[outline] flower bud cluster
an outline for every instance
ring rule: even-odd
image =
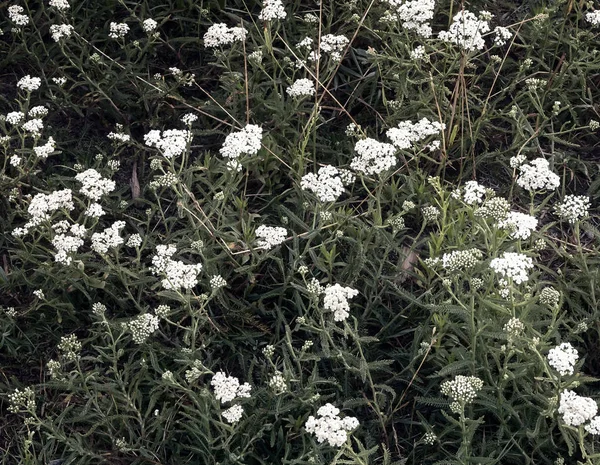
[[[128,322],[127,326],[132,336],[133,341],[137,344],[143,344],[154,332],[158,330],[160,320],[157,316],[147,313],[139,316]]]
[[[483,253],[479,249],[471,248],[471,249],[460,251],[453,251],[453,252],[444,254],[442,258],[442,267],[451,272],[461,271],[473,268],[483,257]]]

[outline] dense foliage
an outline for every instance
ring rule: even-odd
[[[597,204],[600,199],[600,52],[600,3],[583,1],[325,0],[321,1],[165,0],[87,2],[13,0],[0,6],[0,87],[0,455],[2,464],[173,464],[525,464],[600,463],[598,400],[600,312],[600,235]]]

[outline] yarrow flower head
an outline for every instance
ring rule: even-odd
[[[186,150],[193,137],[192,132],[188,130],[170,129],[162,132],[158,130],[152,130],[144,136],[145,145],[159,149],[164,157],[170,159],[176,156],[182,155]]]
[[[264,0],[263,9],[259,15],[259,19],[265,21],[271,21],[277,19],[285,19],[287,15],[285,11],[281,0]]]
[[[520,284],[529,280],[528,271],[533,268],[533,262],[531,258],[523,254],[511,252],[504,252],[502,257],[494,258],[490,263],[490,267],[497,273],[506,278],[511,279],[517,284]]]
[[[573,224],[580,220],[589,217],[590,199],[586,196],[566,195],[563,201],[555,206],[555,212],[558,217],[569,222],[569,223]]]
[[[326,287],[324,291],[324,309],[333,312],[335,321],[345,321],[349,316],[349,311],[350,309],[348,300],[358,295],[358,291],[349,287],[343,287],[338,284]]]
[[[513,35],[509,29],[501,26],[497,26],[494,30],[494,44],[497,46],[504,46],[507,42],[507,41],[511,39]]]
[[[354,176],[350,171],[339,169],[330,165],[325,165],[319,169],[318,174],[310,173],[302,177],[300,185],[303,190],[308,190],[312,192],[323,202],[335,202],[344,192],[344,186],[354,181]]]
[[[247,383],[240,385],[239,379],[235,377],[226,375],[223,371],[218,371],[213,377],[210,383],[214,390],[215,398],[223,404],[231,401],[237,398],[250,398],[251,386]]]
[[[115,39],[124,38],[130,30],[130,27],[125,23],[121,23],[111,22],[109,28],[110,29],[109,36],[110,38]]]
[[[49,3],[50,6],[55,8],[61,11],[63,11],[67,10],[70,6],[67,0],[50,0]]]
[[[529,191],[550,190],[554,190],[560,186],[560,177],[549,169],[549,162],[542,158],[538,158],[526,164],[519,166],[520,174],[516,181],[519,186]]]
[[[340,410],[329,403],[319,408],[317,412],[317,418],[311,415],[307,420],[305,424],[306,432],[315,434],[316,438],[319,443],[327,442],[331,447],[340,447],[346,442],[349,432],[355,429],[359,426],[358,420],[354,417],[339,417]]]
[[[450,272],[454,272],[471,269],[482,259],[483,253],[479,250],[475,248],[471,248],[463,251],[453,251],[453,252],[444,254],[442,258],[442,266]]]
[[[148,33],[152,32],[157,28],[158,24],[154,19],[149,18],[145,20],[144,20],[142,24],[142,25],[144,32]]]
[[[222,412],[222,415],[228,423],[233,424],[239,422],[241,419],[244,411],[242,406],[239,405],[235,405]]]
[[[59,42],[61,39],[68,38],[73,34],[74,29],[72,25],[65,24],[57,25],[50,25],[50,31],[52,39],[56,42]]]
[[[248,124],[240,131],[232,133],[227,136],[223,145],[220,150],[220,153],[223,157],[235,159],[243,155],[256,155],[261,147],[263,129],[260,126],[252,124]]]
[[[562,416],[564,423],[570,426],[578,426],[593,418],[598,413],[598,407],[596,402],[592,399],[588,397],[584,397],[577,395],[573,390],[565,390],[561,393],[558,411]]]
[[[29,17],[23,14],[24,8],[18,5],[13,5],[8,8],[8,13],[10,20],[18,26],[26,26],[29,22]]]
[[[286,92],[292,97],[311,96],[315,94],[315,88],[314,84],[312,80],[303,78],[295,81],[291,86],[287,87]]]
[[[115,181],[103,178],[97,170],[91,168],[76,175],[75,179],[83,184],[79,191],[85,196],[92,200],[97,201],[103,196],[115,190],[116,186]]]
[[[463,409],[465,405],[472,403],[477,396],[478,391],[482,389],[483,385],[483,381],[477,377],[458,375],[452,380],[445,381],[441,385],[441,392],[453,401],[449,408],[455,413],[459,413]]]
[[[270,249],[284,242],[286,238],[287,234],[286,228],[280,227],[273,227],[262,225],[257,228],[255,232],[257,239],[257,245],[259,248]]]
[[[242,27],[235,27],[229,28],[225,23],[214,23],[204,35],[203,39],[206,47],[212,48],[231,44],[238,41],[244,41],[248,31]]]
[[[463,198],[464,202],[470,205],[479,204],[483,202],[483,198],[486,193],[486,187],[480,184],[475,181],[467,181],[465,184]]]
[[[483,49],[485,42],[482,35],[490,31],[489,25],[487,21],[479,18],[473,13],[466,10],[462,10],[454,16],[453,21],[448,31],[440,31],[439,38],[444,41],[456,44],[466,51],[471,52]]]
[[[441,133],[446,128],[445,124],[434,121],[431,121],[427,118],[423,118],[415,123],[411,121],[403,121],[399,123],[397,127],[389,129],[386,133],[387,137],[391,140],[393,145],[399,149],[404,150],[411,148],[416,143],[428,137]]]
[[[349,42],[348,38],[342,35],[326,34],[321,37],[320,50],[325,53],[329,53],[331,57],[334,61],[340,61],[342,57],[341,53],[348,44]]]
[[[400,20],[403,28],[407,30],[413,31],[418,35],[425,38],[429,38],[432,34],[432,30],[429,23],[433,18],[435,4],[435,0],[385,0],[388,4],[397,10],[390,14],[390,20]]]
[[[26,91],[27,92],[31,92],[38,89],[41,85],[41,79],[38,77],[31,77],[30,75],[26,75],[18,81],[17,86],[18,88]]]
[[[574,367],[579,357],[577,350],[569,343],[563,343],[549,351],[547,358],[551,367],[558,371],[561,376],[572,375],[574,372]]]
[[[354,170],[370,175],[379,174],[393,167],[397,162],[396,155],[396,148],[392,145],[387,143],[383,143],[371,138],[367,138],[358,141],[355,145],[355,150],[358,155],[351,162],[350,167]]]
[[[106,229],[101,233],[94,233],[91,238],[92,244],[91,246],[94,251],[101,254],[106,254],[110,248],[114,248],[124,243],[124,239],[120,236],[120,232],[125,226],[125,221],[115,221],[113,225]]]
[[[538,220],[533,216],[519,212],[515,212],[513,211],[508,214],[506,218],[498,222],[498,226],[509,230],[513,238],[525,240],[529,238],[538,225]]]
[[[158,330],[160,321],[158,317],[151,314],[147,313],[139,316],[128,323],[127,326],[132,336],[133,341],[137,344],[143,344],[154,332]]]
[[[202,269],[202,264],[185,264],[181,261],[176,261],[171,258],[176,253],[176,247],[173,245],[157,245],[156,252],[152,259],[152,265],[150,269],[153,274],[163,276],[162,285],[165,289],[173,290],[177,290],[182,288],[187,289],[191,289],[197,285],[197,277]]]

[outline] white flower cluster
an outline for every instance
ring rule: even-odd
[[[165,277],[162,281],[162,286],[166,289],[173,290],[177,290],[181,288],[187,289],[191,289],[197,285],[197,277],[202,269],[202,264],[197,264],[189,265],[185,264],[181,261],[176,261],[171,258],[176,253],[176,247],[173,245],[156,245],[157,254],[153,256],[152,261],[151,272],[155,275],[161,275]]]
[[[400,122],[396,128],[389,129],[386,133],[387,137],[391,140],[393,145],[402,150],[411,148],[413,144],[430,136],[439,134],[446,128],[445,124],[434,121],[431,121],[427,118],[423,118],[415,123],[411,121],[406,121]]]
[[[94,202],[94,203],[90,204],[86,210],[85,209],[84,215],[93,218],[99,218],[105,214],[105,212],[100,204]]]
[[[422,60],[427,56],[426,51],[424,46],[420,45],[413,49],[410,53],[410,57],[413,61],[417,61]]]
[[[100,233],[94,233],[91,237],[92,242],[91,247],[93,250],[100,254],[106,254],[110,248],[115,248],[124,243],[124,239],[120,235],[120,230],[125,227],[125,221],[117,221]]]
[[[554,190],[560,186],[560,179],[558,175],[552,172],[549,168],[549,162],[541,157],[533,160],[528,164],[519,165],[520,174],[516,181],[519,186],[529,191],[548,190]]]
[[[346,442],[349,432],[355,429],[359,426],[358,420],[354,417],[344,417],[343,419],[339,417],[340,410],[328,402],[317,410],[318,419],[311,415],[306,421],[305,426],[307,432],[315,434],[318,442],[321,443],[327,441],[330,446],[335,447],[340,447]]]
[[[257,228],[255,232],[257,239],[257,245],[259,248],[270,249],[284,242],[286,238],[287,232],[286,228],[280,227],[273,227],[262,225]]]
[[[504,252],[502,257],[494,258],[490,263],[490,267],[496,272],[509,279],[512,279],[516,284],[520,284],[529,280],[527,272],[533,268],[533,262],[531,258],[523,254],[511,252]]]
[[[243,155],[253,155],[257,154],[261,147],[263,129],[260,126],[252,124],[248,124],[240,131],[229,134],[226,138],[223,145],[220,150],[220,154],[224,157],[234,159],[236,159]]]
[[[204,42],[206,47],[212,48],[224,45],[228,45],[238,41],[244,41],[248,31],[242,27],[235,27],[229,28],[225,23],[214,23],[204,35]]]
[[[28,112],[28,116],[32,118],[39,118],[47,116],[49,110],[45,107],[40,105],[41,106],[36,106],[31,108]]]
[[[79,191],[91,200],[98,201],[103,196],[115,190],[116,182],[102,177],[100,173],[94,169],[89,169],[76,175],[75,179],[83,184]]]
[[[489,32],[490,28],[488,22],[482,19],[477,18],[475,14],[466,10],[462,10],[453,17],[453,22],[448,31],[440,31],[439,38],[444,41],[453,43],[459,46],[468,52],[484,49],[485,43],[482,34]]]
[[[523,323],[519,318],[513,317],[503,326],[503,331],[507,333],[509,340],[510,340],[516,336],[518,336],[524,331],[525,327]]]
[[[371,137],[357,141],[354,148],[358,156],[354,157],[350,165],[353,170],[364,173],[368,175],[379,174],[384,171],[391,168],[396,164],[397,160],[395,156],[396,148],[391,144],[379,142]]]
[[[435,4],[435,0],[386,0],[392,7],[396,8],[396,13],[391,15],[390,19],[394,18],[400,20],[403,28],[414,31],[418,35],[422,37],[429,38],[432,34],[432,30],[429,23],[433,18]]]
[[[213,291],[215,291],[222,288],[226,286],[227,284],[226,280],[220,275],[215,275],[213,276],[212,276],[209,282],[210,286]]]
[[[494,44],[498,46],[504,46],[507,42],[507,41],[511,39],[513,35],[507,27],[497,26],[494,30]]]
[[[475,181],[466,181],[464,188],[463,201],[470,205],[478,204],[482,203],[486,190],[485,186],[480,184]]]
[[[6,122],[12,125],[17,125],[24,119],[25,115],[25,114],[19,111],[15,111],[13,112],[9,112],[5,117]]]
[[[594,26],[600,26],[600,10],[594,10],[596,11],[587,12],[585,16],[585,19]]]
[[[143,344],[159,327],[159,318],[151,314],[148,313],[140,315],[126,324],[132,335],[133,341],[137,344]]]
[[[50,6],[55,8],[61,11],[67,10],[70,6],[67,0],[50,0],[49,3]]]
[[[584,397],[577,395],[573,390],[565,390],[561,393],[558,411],[563,417],[563,421],[570,426],[578,426],[593,418],[598,413],[598,407],[596,402],[592,399],[588,397]]]
[[[52,39],[56,42],[59,42],[61,39],[68,38],[71,36],[74,30],[73,26],[68,24],[64,24],[56,25],[50,25],[50,31]]]
[[[547,358],[551,367],[558,371],[561,376],[572,375],[574,372],[574,367],[579,357],[577,350],[569,343],[562,343],[549,351]]]
[[[30,75],[26,75],[17,82],[17,87],[27,92],[31,92],[38,89],[41,85],[41,79],[38,77],[31,77]]]
[[[45,159],[51,154],[55,151],[55,142],[53,138],[49,136],[47,143],[42,146],[38,146],[33,149],[37,157],[41,159]]]
[[[71,235],[66,234],[63,232],[59,232],[51,241],[57,252],[55,255],[55,261],[68,267],[72,262],[72,257],[70,254],[74,253],[82,246],[84,242],[82,238],[86,230],[78,225],[73,225],[70,229]]]
[[[144,136],[144,141],[147,146],[154,147],[160,150],[164,157],[169,159],[184,153],[192,139],[193,136],[190,130],[169,129],[162,132],[158,130],[152,130]]]
[[[185,114],[181,117],[181,121],[188,126],[191,126],[194,122],[198,120],[198,116],[192,113],[189,113]]]
[[[284,377],[281,372],[276,372],[271,378],[268,383],[269,386],[275,393],[280,394],[287,391],[287,385]]]
[[[259,19],[265,21],[271,21],[275,19],[285,19],[287,15],[285,11],[281,0],[264,0],[263,9],[259,15]]]
[[[466,404],[472,403],[483,386],[483,381],[477,377],[471,376],[457,375],[454,379],[443,382],[440,389],[443,394],[451,398],[453,402],[451,403],[450,408],[453,413],[458,413],[463,409]]]
[[[118,132],[111,132],[107,135],[108,139],[121,143],[125,143],[130,141],[132,137],[128,134],[121,132],[122,128],[118,128]]]
[[[319,169],[318,174],[310,173],[302,177],[300,186],[304,190],[308,190],[312,192],[323,202],[334,202],[344,193],[344,186],[354,181],[354,175],[349,171],[336,168],[330,165],[325,165]]]
[[[309,79],[302,78],[295,81],[291,86],[287,87],[286,92],[292,97],[311,96],[315,94],[315,87],[313,81]]]
[[[519,212],[511,211],[506,218],[498,222],[498,226],[509,230],[513,238],[525,240],[529,238],[538,225],[538,220],[533,216]]]
[[[33,137],[39,137],[43,128],[43,122],[41,119],[37,118],[33,118],[28,121],[22,125],[22,127],[25,131],[30,132]]]
[[[60,209],[65,209],[69,211],[74,209],[74,205],[72,199],[72,192],[69,188],[64,190],[56,191],[50,194],[36,194],[31,201],[28,207],[28,213],[31,218],[22,228],[16,228],[13,232],[13,236],[20,237],[26,234],[31,228],[36,226],[49,219],[51,214]]]
[[[157,28],[158,24],[154,19],[148,18],[143,21],[142,26],[144,32],[149,33],[153,32],[156,28]]]
[[[589,216],[590,200],[588,196],[566,195],[563,201],[555,206],[555,212],[560,218],[567,221],[572,224]]]
[[[250,398],[251,386],[247,383],[240,385],[238,378],[226,375],[224,372],[220,371],[214,375],[210,383],[214,390],[215,398],[223,404],[232,401],[237,398]],[[243,407],[239,406],[234,406],[224,412],[223,415],[228,422],[234,423],[240,420],[243,412]]]
[[[455,272],[473,268],[483,257],[483,253],[479,249],[473,248],[467,250],[457,251],[453,251],[450,253],[445,253],[442,258],[442,267],[451,272]]]
[[[342,35],[326,34],[321,37],[320,50],[325,53],[329,53],[331,57],[334,61],[340,61],[342,57],[341,53],[347,45],[348,45],[349,41],[346,37]]]
[[[29,22],[29,17],[23,14],[24,8],[18,5],[13,5],[8,8],[8,13],[10,20],[18,26],[26,26]]]
[[[135,233],[130,236],[127,241],[126,244],[127,247],[137,248],[141,245],[143,241],[142,238],[139,234]]]
[[[228,423],[233,424],[239,422],[241,419],[244,411],[242,405],[234,405],[222,412],[222,415]]]
[[[31,387],[27,387],[21,391],[20,389],[15,389],[15,391],[8,396],[9,404],[8,411],[12,413],[17,413],[21,411],[21,408],[24,408],[29,411],[34,411],[36,408],[35,393]]]
[[[508,215],[510,208],[510,204],[508,200],[503,197],[493,197],[490,199],[486,200],[481,207],[480,207],[474,212],[475,216],[486,218],[491,218],[498,222],[505,220]]]
[[[349,287],[342,287],[339,283],[331,286],[327,286],[324,290],[324,309],[333,312],[335,321],[345,321],[349,316],[349,311],[350,309],[348,300],[358,295],[358,291]]]
[[[110,38],[115,39],[124,38],[130,30],[130,27],[125,23],[121,23],[111,22],[109,28],[110,29],[109,36]]]

